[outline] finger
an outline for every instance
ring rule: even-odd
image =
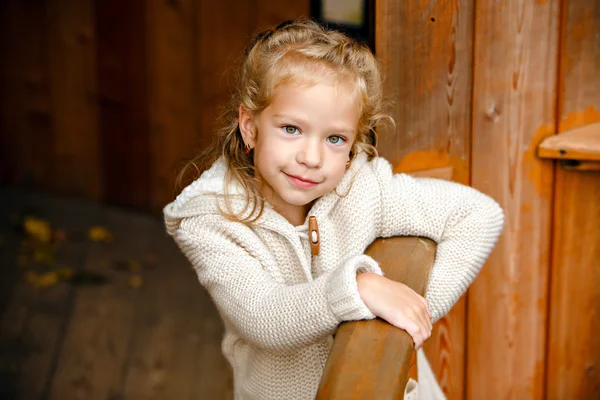
[[[431,331],[432,327],[431,322],[424,307],[422,305],[420,306],[416,306],[416,309],[412,311],[414,311],[415,315],[413,318],[417,320],[421,330],[424,335],[429,334]]]
[[[410,329],[406,329],[407,333],[409,333],[413,340],[415,348],[419,348],[422,344],[423,343],[423,339],[421,331],[421,328],[415,323],[411,325]]]
[[[415,350],[419,350],[423,345],[424,344],[424,340],[419,334],[419,339],[417,340],[415,340]]]
[[[418,340],[419,347],[422,346],[425,341],[429,336],[429,331],[425,326],[421,325],[417,334],[415,334],[415,337],[419,339]]]
[[[422,296],[418,296],[420,300],[425,306],[430,319],[432,319],[432,315],[430,307],[428,301]]]

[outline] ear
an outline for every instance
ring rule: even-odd
[[[255,148],[256,138],[256,128],[254,118],[254,113],[248,110],[240,104],[239,111],[238,122],[240,131],[245,144],[251,148]]]

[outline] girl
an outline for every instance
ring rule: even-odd
[[[473,280],[495,244],[503,225],[503,212],[492,199],[468,187],[444,181],[392,174],[390,163],[376,156],[374,127],[383,118],[380,70],[371,52],[348,37],[302,19],[258,34],[247,48],[233,104],[215,144],[201,158],[212,165],[163,210],[167,228],[194,267],[201,283],[208,290],[224,321],[225,333],[221,348],[233,368],[235,399],[314,399],[337,327],[342,321],[381,318],[410,333],[418,350],[431,333],[432,323],[446,314]],[[425,300],[405,285],[384,278],[376,262],[362,253],[377,237],[427,236],[439,244]],[[420,373],[432,372],[420,365],[419,388],[422,396],[435,388],[435,381]]]

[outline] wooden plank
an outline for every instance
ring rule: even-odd
[[[165,234],[163,223],[157,221],[147,233],[151,238],[151,247],[156,259],[152,268],[146,272],[136,311],[134,337],[130,364],[125,383],[124,398],[147,399],[167,399],[222,398],[232,391],[232,372],[221,351],[223,328],[220,318],[209,296],[198,282],[195,273],[172,239]]]
[[[96,57],[92,0],[81,1],[75,0],[66,1],[58,0],[48,0],[46,4],[47,43],[50,93],[52,97],[52,115],[55,132],[53,148],[44,150],[52,153],[52,163],[54,171],[50,184],[53,193],[70,196],[99,199],[101,195],[101,169],[99,161],[98,114],[95,98],[96,86]]]
[[[216,2],[209,0],[200,0],[197,12],[198,42],[197,46],[198,68],[196,73],[199,78],[197,83],[199,95],[199,128],[200,136],[196,147],[203,149],[211,142],[218,126],[217,119],[230,99],[230,94],[233,89],[234,77],[237,67],[242,60],[244,50],[256,28],[256,5],[252,2],[240,2],[236,0],[224,0]]]
[[[452,170],[452,180],[469,185],[470,147],[470,129],[472,72],[472,46],[474,1],[468,1],[459,3],[447,1],[436,2],[422,1],[400,2],[385,0],[376,2],[376,41],[375,50],[384,68],[385,81],[384,93],[387,100],[392,102],[391,113],[397,124],[395,133],[380,129],[379,153],[392,162],[396,172],[411,172],[428,169]],[[451,398],[462,398],[464,391],[465,349],[465,301],[463,297],[448,315],[434,326],[433,334],[424,347],[426,353],[446,395]]]
[[[287,20],[292,20],[301,17],[310,17],[310,0],[284,0],[275,2],[271,0],[257,0],[256,4],[257,14],[257,23],[254,31],[258,31],[274,27]]]
[[[99,114],[100,123],[99,130],[104,199],[112,204],[148,208],[151,191],[150,139],[148,122],[146,52],[146,5],[142,0],[123,2],[116,0],[94,0],[94,23],[96,28]]]
[[[19,186],[40,189],[47,189],[49,180],[52,176],[51,150],[53,143],[53,118],[50,106],[50,96],[47,63],[45,14],[44,2],[36,1],[24,2],[16,0],[2,2],[2,39],[1,37],[3,59],[1,71],[3,84],[1,89],[0,104],[0,176],[1,182]]]
[[[538,156],[542,158],[568,159],[571,160],[600,160],[600,122],[580,127],[560,134],[549,137],[542,142],[538,149]]]
[[[81,285],[77,287],[74,296],[71,318],[65,333],[64,343],[57,360],[56,372],[48,393],[48,399],[96,399],[121,398],[124,382],[125,372],[128,368],[135,306],[138,290],[128,286],[128,272],[120,271],[114,267],[133,261],[139,261],[149,250],[149,238],[147,233],[151,226],[147,217],[133,215],[114,209],[103,209],[95,224],[105,226],[114,236],[113,244],[94,243],[86,253],[85,268],[86,272],[99,274],[107,277],[109,283],[97,285]]]
[[[443,167],[441,168],[437,168],[408,172],[408,174],[414,177],[432,178],[439,179],[447,180],[451,180],[453,175],[453,167]]]
[[[342,400],[347,399],[402,399],[409,376],[409,370],[415,353],[413,339],[406,331],[397,328],[379,318],[368,321],[352,321],[342,323],[336,333],[331,352],[324,371],[316,399]],[[398,237],[387,239],[378,239],[364,252],[375,259],[380,265],[386,277],[405,284],[419,294],[424,295],[435,258],[436,243],[428,239]]]
[[[557,171],[557,178],[554,235],[554,243],[550,314],[548,377],[546,384],[548,399],[578,398],[585,399],[599,398],[600,394],[600,342],[597,334],[600,329],[600,321],[592,316],[600,310],[600,290],[598,286],[600,279],[600,172],[579,172]]]
[[[72,289],[66,282],[50,287],[36,289],[28,285],[22,277],[15,285],[12,291],[10,303],[2,316],[0,327],[0,366],[0,377],[2,398],[14,398],[33,399],[44,398],[54,373],[57,353],[61,350],[65,325],[69,318],[72,296]],[[15,192],[6,194],[4,208],[11,204],[14,215],[36,215],[49,221],[54,228],[61,228],[66,232],[67,242],[57,254],[56,258],[60,265],[76,269],[81,264],[86,253],[87,243],[78,239],[82,230],[95,218],[95,208],[85,203],[76,202]],[[26,270],[32,269],[34,265],[30,262],[19,271],[23,276]],[[15,260],[4,266],[8,268],[17,268]]]
[[[554,131],[554,103],[558,41],[558,1],[523,2],[512,0],[500,2],[478,2],[476,10],[474,69],[472,186],[494,197],[504,209],[506,217],[504,231],[497,246],[469,292],[468,306],[467,399],[490,399],[515,398],[540,399],[544,397],[544,370],[546,343],[549,262],[553,164],[536,158],[537,145]]]
[[[201,111],[198,105],[199,101],[196,51],[197,45],[196,2],[190,1],[168,2],[155,0],[147,3],[148,82],[148,106],[151,132],[150,137],[152,173],[152,196],[150,200],[152,210],[158,210],[174,198],[176,172],[180,162],[185,158],[192,158],[201,149],[197,148],[198,122]]]
[[[600,172],[569,171],[558,167],[557,172],[555,196],[549,336],[546,393],[547,399],[578,398],[600,398],[600,344],[597,333],[600,329],[600,321],[597,317],[600,306],[600,245]],[[557,139],[569,131],[597,125],[600,120],[600,69],[600,4],[593,0],[563,2],[562,14],[561,46],[558,101],[559,133]]]

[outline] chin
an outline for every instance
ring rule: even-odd
[[[287,196],[282,199],[287,203],[294,206],[305,206],[307,205],[316,199],[321,196]]]

